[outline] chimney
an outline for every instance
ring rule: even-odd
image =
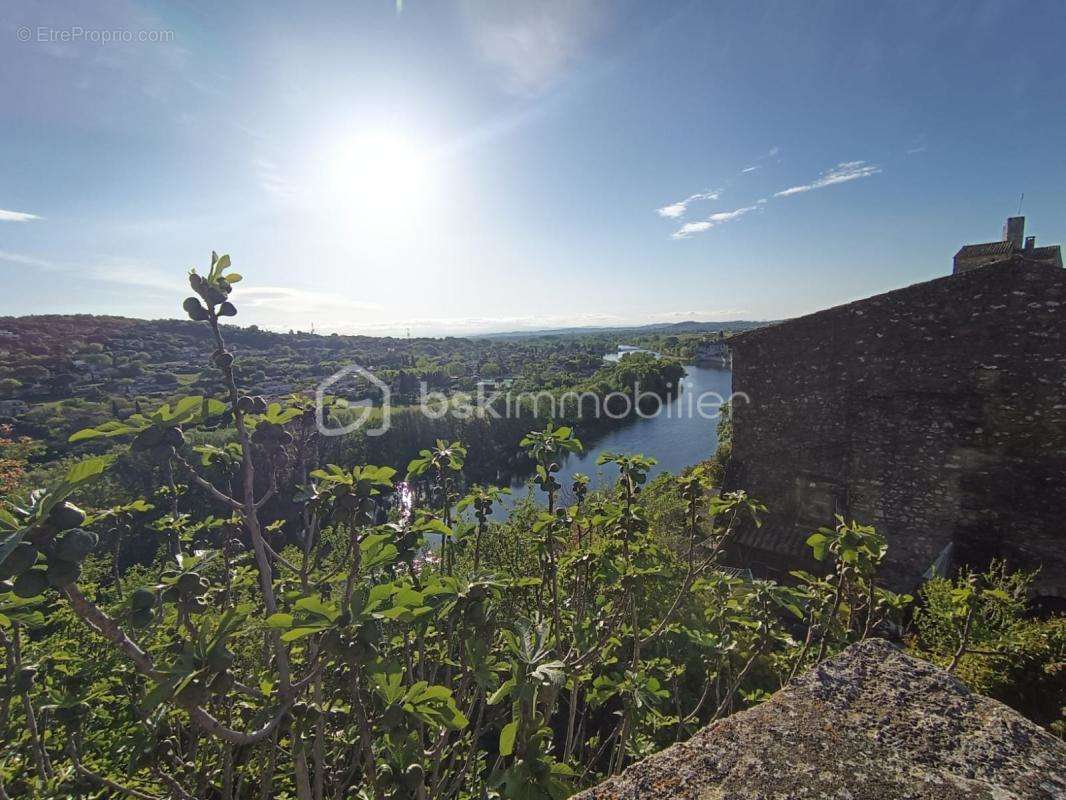
[[[1018,250],[1022,249],[1023,243],[1025,220],[1024,216],[1008,217],[1004,229],[1003,241],[1010,241],[1014,248]]]
[[[1027,255],[1031,255],[1035,247],[1035,237],[1033,236],[1025,237],[1024,251]]]

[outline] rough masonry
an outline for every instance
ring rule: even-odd
[[[963,563],[979,566],[998,556],[1019,568],[1041,568],[1035,591],[1055,606],[1066,594],[1066,269],[1016,255],[1000,262],[897,290],[732,337],[734,391],[751,399],[734,401],[732,454],[726,486],[743,488],[770,507],[764,527],[743,532],[732,555],[735,563],[778,578],[791,569],[819,569],[804,543],[810,532],[833,521],[836,513],[876,527],[890,543],[884,575],[895,589],[912,590],[935,563],[940,569]]]
[[[620,775],[576,796],[573,800],[818,800],[829,798],[853,800],[1060,800],[1066,796],[1066,744],[999,702],[974,693],[954,677],[926,662],[907,655],[884,640],[873,639],[857,644],[804,675],[764,703],[709,725],[689,739],[631,766]]]

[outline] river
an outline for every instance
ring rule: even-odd
[[[728,368],[688,365],[681,393],[664,405],[662,411],[654,417],[644,418],[636,417],[622,426],[607,433],[583,453],[567,456],[556,478],[567,493],[576,473],[589,475],[591,488],[597,488],[613,483],[618,472],[613,465],[597,466],[596,461],[601,453],[610,452],[631,454],[638,453],[655,458],[658,463],[649,474],[654,475],[664,471],[676,473],[713,455],[717,447],[717,418],[707,418],[715,412],[717,399],[728,399],[731,392],[731,372]],[[516,481],[511,485],[512,499],[504,504],[509,506],[526,494],[526,482]],[[703,397],[703,415],[699,411],[699,399]]]

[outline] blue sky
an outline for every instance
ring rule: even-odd
[[[441,0],[351,0],[300,4],[113,1],[7,2],[0,9],[0,314],[91,312],[150,317],[179,316],[186,269],[206,265],[211,249],[229,253],[246,280],[235,297],[243,324],[342,332],[444,334],[570,325],[792,316],[945,274],[961,243],[994,240],[1024,191],[1023,211],[1040,244],[1066,240],[1066,80],[1061,43],[1066,7],[1060,2],[770,3]]]

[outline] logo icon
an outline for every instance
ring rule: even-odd
[[[389,430],[391,423],[391,388],[369,370],[358,365],[350,365],[341,369],[326,379],[317,387],[315,397],[316,426],[320,434],[331,437],[342,436],[358,430],[368,423],[374,415],[375,406],[371,404],[357,405],[348,404],[347,408],[351,410],[359,409],[358,416],[342,425],[331,425],[327,419],[327,391],[347,379],[364,382],[381,394],[381,419],[379,424],[365,431],[367,436],[380,436]]]

